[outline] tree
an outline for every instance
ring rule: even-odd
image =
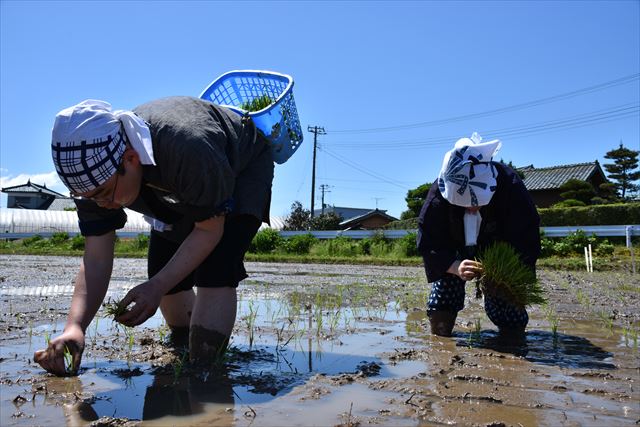
[[[606,182],[599,185],[598,196],[591,199],[591,204],[604,204],[615,203],[619,201],[616,189],[615,184],[610,182]]]
[[[628,192],[633,192],[639,190],[639,185],[632,183],[640,178],[640,171],[636,170],[638,167],[638,155],[640,152],[625,148],[621,142],[619,148],[607,152],[604,158],[613,160],[613,163],[603,165],[608,173],[610,178],[614,183],[618,193],[624,199]]]
[[[295,201],[291,206],[291,212],[285,220],[283,230],[288,231],[313,230],[335,230],[339,229],[339,225],[342,221],[342,217],[333,212],[330,212],[311,218],[310,210],[303,208],[302,204],[298,201]]]
[[[309,229],[310,211],[306,209],[304,209],[302,205],[299,201],[295,201],[291,206],[291,212],[285,220],[285,223],[282,230],[292,231],[307,230]]]
[[[312,230],[339,230],[339,224],[342,222],[343,218],[334,212],[327,212],[329,213],[322,214],[311,219],[309,223],[309,228]]]
[[[590,183],[576,179],[570,179],[560,187],[561,192],[560,195],[564,200],[577,200],[582,202],[586,205],[591,203],[592,198],[596,197],[597,195],[596,191]]]
[[[421,185],[414,189],[408,190],[407,195],[405,199],[407,203],[408,210],[401,213],[401,218],[403,220],[418,217],[421,209],[426,199],[428,193],[432,184],[433,183],[426,183]]]

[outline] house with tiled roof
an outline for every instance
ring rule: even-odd
[[[536,168],[532,165],[516,169],[524,175],[524,184],[531,195],[535,203],[538,208],[545,208],[564,200],[560,195],[563,191],[559,188],[571,179],[576,179],[590,183],[598,194],[601,183],[609,182],[604,173],[598,161],[592,162]]]
[[[46,185],[40,185],[33,183],[28,180],[26,184],[9,187],[5,187],[0,190],[7,195],[7,208],[24,209],[53,210],[62,210],[75,208],[75,204],[71,198],[47,188]]]
[[[388,215],[385,210],[365,208],[355,208],[331,206],[326,206],[322,209],[318,209],[314,210],[314,215],[318,216],[322,214],[334,213],[343,219],[340,225],[340,229],[345,230],[357,230],[378,229],[383,227],[393,221],[397,221],[397,218]]]

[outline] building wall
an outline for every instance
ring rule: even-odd
[[[28,209],[39,209],[51,196],[28,194],[9,194],[7,198],[7,208],[17,208],[22,207]]]
[[[563,200],[560,196],[560,190],[530,190],[529,192],[535,204],[539,208],[547,208],[554,204]]]
[[[563,191],[559,189],[551,189],[547,190],[528,190],[534,202],[538,208],[547,208],[556,203],[560,202],[564,200],[560,195]],[[599,194],[599,185],[606,181],[599,175],[594,175],[588,182],[593,186],[597,194]]]
[[[374,216],[366,219],[361,223],[361,228],[364,229],[377,229],[382,227],[386,225],[390,222],[388,219],[382,217],[378,217]]]

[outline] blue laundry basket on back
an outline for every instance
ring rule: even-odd
[[[292,91],[294,81],[290,76],[269,71],[253,70],[238,70],[225,73],[212,82],[201,94],[200,98],[226,107],[242,115],[249,114],[257,127],[271,143],[274,161],[282,165],[296,151],[303,141],[303,135]],[[250,103],[266,98],[270,101],[269,105],[257,111],[247,112],[243,107]]]

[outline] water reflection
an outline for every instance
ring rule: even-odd
[[[522,357],[531,362],[567,368],[598,369],[617,369],[610,361],[613,354],[592,343],[586,338],[562,333],[538,330],[527,331],[525,335],[518,337],[506,337],[493,330],[485,330],[466,333],[459,332],[454,334],[457,346],[464,346],[489,349]]]

